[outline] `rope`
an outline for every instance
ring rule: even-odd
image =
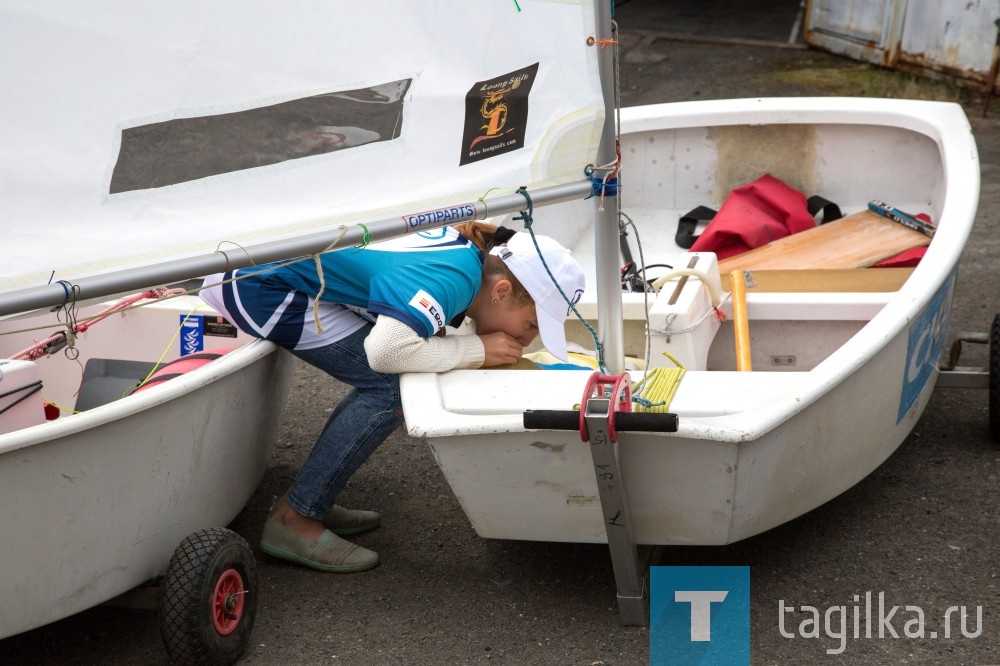
[[[163,352],[147,375],[140,381],[136,384],[129,387],[121,394],[123,398],[129,395],[149,381],[152,376],[158,369],[177,338],[185,323],[198,309],[202,308],[206,304],[200,303],[190,310],[181,321],[170,340],[168,342]]]
[[[654,331],[664,335],[669,343],[672,335],[687,333],[694,330],[713,312],[720,321],[726,321],[726,315],[721,309],[721,304],[730,297],[728,293],[723,297],[720,291],[706,274],[695,269],[687,268],[680,268],[672,271],[654,281],[652,287],[654,291],[659,292],[665,283],[675,278],[684,276],[693,277],[701,281],[709,292],[711,300],[711,307],[704,312],[686,328],[677,330],[671,328],[672,323],[678,317],[677,313],[670,313],[665,320],[665,327]],[[647,321],[647,330],[653,330],[649,326]]]
[[[489,193],[495,189],[499,189],[496,187],[492,187],[485,192],[482,196],[477,199],[483,206],[483,220],[488,219],[488,205],[485,198]]]
[[[158,288],[123,298],[96,314],[81,320],[76,318],[75,310],[68,316],[72,322],[72,339],[69,332],[59,332],[35,343],[17,353],[10,356],[10,360],[35,360],[48,353],[53,353],[75,342],[75,335],[87,331],[90,326],[103,320],[113,314],[140,307],[136,303],[143,300],[164,300],[175,297],[188,292],[183,289],[174,289]],[[9,331],[4,334],[10,334],[27,332],[49,328],[51,324],[17,331]],[[64,344],[53,347],[63,340]],[[75,356],[68,356],[71,360]]]
[[[187,293],[184,289],[168,289],[162,287],[124,297],[96,314],[74,325],[74,333],[85,333],[91,326],[111,316],[148,304],[135,305],[141,301],[166,300]],[[10,356],[10,360],[24,360],[35,361],[48,354],[52,354],[68,345],[67,333],[61,331],[35,343],[17,353]],[[202,304],[198,304],[182,321],[163,354],[157,362],[159,366],[185,322]],[[65,354],[68,359],[78,361],[79,352],[73,347],[74,354]],[[48,402],[62,412],[78,413],[76,411]]]
[[[88,324],[93,324],[111,314],[123,312],[145,306],[150,303],[138,302],[147,299],[167,300],[181,296],[197,293],[204,288],[218,286],[248,278],[302,261],[334,249],[346,234],[347,227],[341,227],[341,233],[332,243],[315,255],[311,255],[273,262],[258,270],[229,278],[212,284],[204,284],[192,289],[175,288],[171,289],[160,287],[123,299],[130,302],[127,306],[120,305],[121,301],[107,310],[86,318],[78,318],[75,311],[76,301],[80,288],[64,280],[56,282],[63,287],[66,300],[60,308],[60,314],[65,311],[68,321],[64,323],[60,317],[60,323],[67,328],[67,332],[53,335],[34,344],[9,358],[35,360],[45,353],[46,348],[51,354],[59,349],[50,349],[52,345],[65,337],[67,342],[59,348],[74,346],[76,333],[85,331]],[[13,335],[49,329],[53,324],[42,324],[37,326],[3,331],[0,335]],[[215,250],[224,256],[229,267],[230,259],[226,252],[218,248]],[[322,271],[320,271],[320,281],[323,285]]]
[[[604,195],[615,197],[617,212],[621,215],[621,199],[618,195],[618,182],[617,177],[621,167],[620,107],[620,58],[617,23],[611,20],[612,39],[597,39],[590,36],[587,41],[588,45],[599,45],[601,49],[609,45],[614,45],[614,106],[616,119],[615,140],[615,163],[601,167],[592,167],[587,175],[591,180],[594,190],[589,198],[600,192],[599,210],[604,211]],[[604,349],[595,330],[583,317],[555,279],[543,256],[531,227],[533,220],[533,205],[526,188],[522,186],[516,191],[526,198],[528,209],[513,219],[524,221],[524,226],[531,236],[537,252],[549,276],[578,320],[589,332],[594,342],[597,361],[601,372],[605,373]],[[598,188],[598,180],[594,174],[598,170],[606,170]]]
[[[605,372],[603,357],[603,347],[599,341],[597,333],[578,311],[574,302],[567,296],[550,269],[539,246],[532,227],[533,221],[533,202],[525,187],[521,186],[517,191],[527,200],[527,210],[522,210],[520,215],[512,219],[524,221],[524,227],[528,232],[543,266],[550,279],[577,318],[590,333],[594,341],[596,356],[601,373]]]
[[[677,367],[672,368],[660,367],[653,368],[636,386],[633,390],[632,399],[637,406],[634,411],[641,412],[666,413],[684,375],[687,371],[680,362],[671,354],[663,352]]]
[[[273,263],[259,270],[237,276],[209,285],[204,284],[192,289],[158,287],[120,299],[97,314],[81,319],[77,317],[76,302],[81,288],[64,280],[56,281],[63,287],[65,300],[57,315],[66,330],[51,335],[8,357],[12,360],[35,360],[64,348],[66,357],[71,360],[78,360],[79,353],[75,346],[76,334],[86,332],[92,325],[114,315],[151,304],[143,301],[166,300],[195,293],[206,287],[217,286],[247,278],[304,260],[309,257],[298,257],[293,259]],[[341,234],[323,250],[312,256],[316,261],[321,287],[320,292],[316,297],[317,302],[325,287],[325,283],[318,255],[336,248],[346,233],[348,227],[341,227]],[[136,387],[147,381],[163,360],[187,319],[203,305],[199,304],[186,315],[152,370]],[[14,330],[4,331],[0,335],[13,335],[48,329],[53,324],[43,324],[37,326]],[[372,239],[365,225],[360,225],[365,232],[361,248]],[[314,301],[314,314],[318,331],[323,332],[318,317],[318,306]],[[226,257],[227,267],[230,263],[229,255],[218,246],[216,251]],[[61,411],[76,413],[76,411],[50,403]]]
[[[321,262],[320,255],[335,248],[343,238],[347,231],[347,226],[341,226],[341,235],[328,245],[325,249],[318,253],[312,255],[317,270],[317,274],[320,284],[320,288],[313,301],[313,314],[317,332],[321,334],[324,330],[321,324],[319,313],[319,304],[321,297],[325,290],[325,277]],[[365,246],[370,238],[367,228],[363,225],[359,224],[365,231],[363,239]]]
[[[619,169],[613,164],[602,167],[593,167],[587,169],[587,173],[592,185],[592,192],[585,199],[589,199],[599,194],[599,201],[598,210],[604,212],[604,196],[617,197],[618,193],[618,180],[613,176]],[[600,179],[595,175],[597,171],[604,169],[611,169]]]
[[[638,248],[640,262],[643,267],[646,265],[642,243],[637,227],[632,219],[624,211],[619,211],[619,231],[621,232],[625,226],[631,226],[636,239],[636,243]],[[651,353],[651,337],[647,334],[646,339],[645,362],[643,366],[643,378],[636,387],[641,386],[646,380],[650,364],[649,360]],[[644,305],[644,317],[647,331],[651,329],[649,315],[650,308],[649,299],[649,290],[643,289]],[[621,218],[624,218],[627,222],[623,223]]]
[[[250,261],[252,265],[256,266],[256,263],[248,251],[240,244],[233,241],[223,240],[217,245],[216,252],[222,254],[226,260],[226,266],[223,272],[229,272],[231,269],[231,261],[228,253],[221,249],[222,243],[228,243],[234,245],[243,251],[244,253]]]
[[[672,400],[686,371],[686,368],[673,368],[657,367],[652,369],[643,387],[643,392],[641,396],[633,395],[633,402],[636,403],[635,412],[667,413]]]
[[[75,359],[80,355],[75,347],[76,335],[79,326],[76,313],[77,303],[77,298],[80,292],[79,286],[71,284],[64,280],[57,281],[64,288],[64,303],[58,307],[56,316],[58,321],[67,329],[63,335],[66,358]],[[65,321],[62,320],[65,315]]]
[[[709,315],[714,314],[721,321],[725,321],[726,317],[725,313],[718,307],[712,307],[707,309],[685,329],[676,329],[669,328],[678,315],[676,312],[668,314],[665,321],[665,327],[662,329],[650,329],[654,332],[659,333],[665,336],[668,343],[673,335],[689,333],[695,330]],[[727,294],[725,300],[728,300],[730,294]]]
[[[77,414],[82,413],[78,410],[73,409],[66,407],[64,407],[56,403],[46,400],[44,404],[50,405],[55,408],[60,412],[67,412],[73,414]],[[52,420],[56,417],[50,418],[47,417],[47,420]]]

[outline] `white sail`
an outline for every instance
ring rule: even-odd
[[[252,244],[330,229],[349,221],[458,200],[474,201],[490,192],[554,185],[582,179],[584,166],[595,161],[604,115],[595,49],[584,37],[594,33],[593,7],[581,1],[406,2],[374,0],[348,5],[318,0],[197,2],[193,0],[50,2],[6,0],[0,5],[0,85],[8,102],[0,128],[0,210],[5,221],[0,293],[212,252],[222,243]]]

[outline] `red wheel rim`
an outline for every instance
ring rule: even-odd
[[[223,572],[217,581],[211,601],[211,613],[213,626],[218,634],[225,636],[233,632],[239,624],[243,614],[244,606],[245,590],[242,576],[236,569],[230,568]]]

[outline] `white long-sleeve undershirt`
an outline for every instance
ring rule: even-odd
[[[485,361],[485,349],[481,340],[477,335],[448,335],[440,337],[423,338],[405,323],[382,314],[378,317],[374,326],[364,343],[370,367],[375,371],[396,374],[406,372],[442,372],[457,368],[480,368]]]

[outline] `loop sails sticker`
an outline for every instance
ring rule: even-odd
[[[523,146],[528,115],[528,99],[530,90],[538,71],[538,63],[490,80],[477,82],[466,95],[466,113],[460,166],[515,150]]]

